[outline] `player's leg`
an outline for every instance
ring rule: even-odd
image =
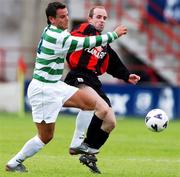
[[[84,142],[90,147],[93,149],[92,153],[93,152],[98,152],[97,149],[99,149],[106,141],[109,136],[110,131],[107,130],[111,130],[113,129],[108,129],[103,127],[103,120],[99,119],[95,114],[92,119],[87,132],[87,136]],[[90,168],[90,170],[94,172],[95,173],[101,173],[96,164],[97,160],[97,159],[94,155],[82,154],[79,159],[81,163],[85,164],[86,166]],[[110,113],[108,114],[112,120],[113,119],[115,119],[111,122],[114,123],[116,122],[114,113],[113,113],[110,102],[106,95],[105,96],[104,92],[99,89],[100,90],[96,92],[106,101],[107,105],[108,103]],[[80,146],[76,148],[75,147],[74,151],[78,153],[80,152],[79,149],[81,147],[82,149],[82,146]],[[97,150],[95,151],[94,151],[95,148]],[[84,118],[85,120],[85,117]]]
[[[91,144],[91,147],[98,149],[106,142],[109,136],[109,133],[111,132],[106,131],[103,127],[103,121],[100,121],[95,115],[92,119],[90,124],[88,128],[87,135],[90,134],[91,137],[94,138],[93,132],[99,132],[98,135],[100,136],[98,140],[98,138],[96,134],[97,141],[95,140],[93,140],[94,143],[93,144],[88,141],[90,140],[85,139],[84,143]],[[111,107],[111,104],[109,99],[101,88],[97,88],[99,89],[96,89],[96,91],[101,98],[109,105],[111,111],[110,111],[112,115],[112,117],[114,120],[115,123],[116,121],[115,116],[113,111]]]
[[[102,123],[94,116],[93,117],[90,124],[88,128],[87,135],[87,136],[84,141],[84,143],[87,143],[91,148],[98,149],[106,142],[109,136],[109,133],[104,131],[101,127]],[[97,173],[101,173],[101,172],[97,166],[97,159],[95,155],[82,154],[79,159],[81,163],[87,166],[92,172]],[[97,133],[94,133],[95,132]]]
[[[36,123],[36,124],[38,131],[38,135],[37,135],[26,142],[22,149],[10,160],[8,162],[6,168],[7,171],[17,171],[19,170],[22,172],[25,172],[26,170],[24,167],[23,165],[23,169],[20,168],[20,164],[21,166],[23,161],[30,157],[31,157],[43,148],[45,144],[46,144],[52,139],[54,131],[54,123],[47,124],[44,122],[41,123]],[[22,171],[21,170],[25,169]]]
[[[72,155],[76,154],[74,150],[74,148],[80,146],[83,141],[85,137],[85,134],[92,118],[94,113],[94,111],[86,111],[80,110],[76,118],[75,128],[72,140],[70,146],[69,153]],[[74,85],[79,88],[90,87],[83,83],[77,81],[76,75],[73,75],[72,79],[70,72],[67,78],[66,76],[66,80],[69,84]]]
[[[63,96],[61,99],[61,95],[60,91],[62,87],[62,85],[58,83],[56,84],[45,84],[41,82],[34,80],[30,83],[28,90],[28,95],[32,109],[33,120],[36,124],[37,129],[38,131],[38,135],[37,135],[25,143],[25,144],[21,150],[10,160],[8,162],[6,166],[6,170],[9,171],[16,171],[25,172],[26,170],[22,162],[29,157],[30,157],[37,153],[46,144],[53,138],[55,123],[57,117],[62,105]],[[73,92],[77,91],[76,87]],[[65,89],[61,91],[64,93]]]
[[[106,142],[108,138],[110,133],[113,129],[116,126],[110,125],[112,126],[108,129],[109,128],[103,128],[108,126],[103,123],[105,122],[100,119],[95,115],[94,115],[91,121],[87,131],[87,136],[84,141],[84,143],[88,144],[91,147],[95,149],[100,149],[101,146]],[[115,116],[112,110],[112,108],[110,108],[109,115],[110,116],[112,117],[110,118],[115,120],[111,121],[115,124],[116,121]],[[111,131],[107,131],[108,130],[109,130]]]
[[[74,148],[80,146],[83,141],[84,140],[86,131],[89,125],[94,113],[94,111],[84,111],[80,110],[77,116],[76,121],[75,128],[72,140],[70,146],[69,152],[72,156],[74,153],[73,147]]]
[[[81,109],[88,110],[90,110],[95,109],[95,113],[93,117],[96,117],[93,119],[97,120],[94,122],[98,123],[98,128],[100,124],[101,125],[101,129],[99,131],[97,127],[93,122],[94,127],[96,127],[97,131],[89,131],[89,133],[87,133],[87,137],[88,143],[87,143],[90,147],[94,146],[92,151],[94,152],[98,152],[99,151],[94,151],[94,149],[96,142],[101,141],[101,145],[103,141],[105,142],[109,135],[109,134],[115,126],[116,121],[115,118],[114,114],[112,110],[109,106],[93,89],[89,87],[82,87],[84,88],[80,88],[71,98],[66,101],[64,106],[68,106],[77,107]],[[85,146],[84,144],[82,148],[84,149],[88,147],[83,147]],[[95,137],[97,138],[92,138]],[[103,140],[102,138],[103,136]]]
[[[97,83],[101,83],[97,80],[99,79],[92,80],[94,79],[86,73],[76,72],[71,71],[67,76],[65,80],[65,82],[71,85],[73,85],[80,88],[80,89],[84,89],[84,88],[88,89],[89,86],[86,84],[90,84],[91,86],[98,94],[99,95],[110,105],[109,102],[110,104],[109,99],[108,102],[106,101],[108,98],[106,97],[107,99],[104,99],[104,92],[100,89],[101,84],[97,85]],[[87,120],[87,115],[82,113],[81,111],[76,120],[76,125],[74,134],[73,139],[71,145],[71,147],[77,147],[77,143],[78,145],[82,140],[83,135],[90,122],[88,117],[88,119]],[[102,124],[106,123],[101,120],[97,119],[95,115],[95,117],[99,126],[99,130]],[[70,153],[74,153],[74,151],[71,151],[71,148],[70,151]],[[83,79],[79,80],[79,77]],[[95,85],[92,83],[96,83]],[[104,128],[106,128],[105,126]],[[93,118],[93,115],[92,116]]]

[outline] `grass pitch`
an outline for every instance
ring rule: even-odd
[[[144,119],[137,119],[127,118],[122,120],[118,119],[116,128],[111,134],[109,139],[102,149],[98,156],[98,166],[102,172],[102,174],[98,176],[107,177],[180,177],[180,121],[171,121],[168,128],[163,132],[159,133],[155,133],[148,130],[147,129],[144,124]],[[20,176],[35,177],[88,177],[97,175],[90,172],[87,167],[80,164],[78,160],[78,156],[70,156],[68,153],[68,149],[73,132],[75,120],[73,116],[69,116],[61,114],[57,121],[54,139],[48,145],[32,158],[27,159],[24,163],[30,172],[24,174],[16,173],[9,173],[4,171],[4,167],[7,161],[16,153],[17,153],[26,141],[35,135],[36,129],[30,115],[28,113],[25,118],[20,118],[15,114],[0,113],[0,177]]]

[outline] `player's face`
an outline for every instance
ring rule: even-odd
[[[89,18],[89,23],[91,23],[98,31],[102,32],[104,29],[105,24],[107,17],[107,13],[105,9],[97,8],[95,8],[94,11],[93,17],[91,18]]]
[[[56,11],[56,15],[55,19],[54,17],[50,18],[52,19],[50,20],[52,25],[56,26],[56,27],[61,29],[64,30],[68,28],[68,22],[69,18],[68,16],[68,12],[67,8],[63,8],[65,9],[59,9]]]

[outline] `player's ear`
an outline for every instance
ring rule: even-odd
[[[88,22],[91,22],[92,18],[90,17],[88,17],[87,21],[88,19]]]
[[[48,17],[48,18],[52,25],[53,23],[54,25],[55,18],[51,16]]]

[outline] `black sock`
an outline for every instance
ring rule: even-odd
[[[109,136],[109,133],[106,132],[100,128],[97,133],[96,138],[94,142],[95,143],[92,148],[99,149],[107,140]]]
[[[93,116],[87,131],[85,140],[83,141],[86,143],[91,147],[94,145],[94,140],[97,134],[97,130],[99,130],[101,126],[103,121],[100,119],[94,114],[94,116]]]
[[[99,149],[106,141],[108,139],[109,135],[110,134],[101,129],[101,126],[103,121],[100,119],[94,114],[94,115],[88,128],[87,133],[87,137],[85,138],[84,143],[88,144],[91,148]]]

